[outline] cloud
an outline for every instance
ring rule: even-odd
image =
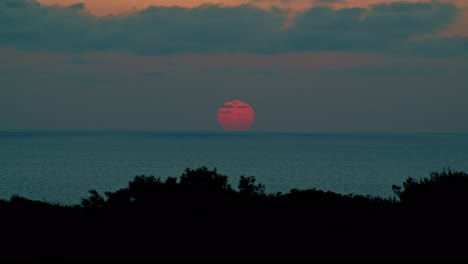
[[[434,37],[429,39],[422,41],[411,42],[405,50],[408,54],[419,55],[423,56],[429,54],[435,57],[445,57],[450,56],[455,57],[461,55],[465,57],[468,56],[468,37],[463,37],[441,38]]]
[[[112,51],[142,54],[217,53],[276,53],[306,51],[411,51],[416,45],[421,47],[419,53],[445,53],[433,48],[446,46],[447,54],[451,55],[467,52],[465,37],[458,40],[433,38],[412,43],[410,37],[431,34],[451,24],[458,11],[453,5],[435,2],[427,3],[411,3],[403,2],[375,5],[369,8],[345,8],[336,10],[326,7],[315,7],[299,15],[292,26],[286,29],[282,28],[287,18],[287,13],[279,9],[263,10],[247,5],[228,7],[216,5],[204,5],[194,8],[168,7],[151,7],[133,14],[122,16],[95,17],[85,12],[83,3],[63,8],[58,6],[43,6],[32,0],[0,0],[0,45],[14,47],[27,50],[43,50],[69,52]]]
[[[373,6],[369,9],[361,8],[350,8],[335,10],[324,7],[313,8],[297,18],[295,24],[288,33],[295,41],[291,43],[293,50],[308,50],[311,46],[319,50],[387,50],[407,44],[410,36],[429,34],[449,25],[457,13],[457,9],[448,4],[430,3],[409,3],[400,2],[391,4],[381,4]]]
[[[315,3],[320,4],[330,4],[343,3],[346,1],[344,0],[316,0]]]

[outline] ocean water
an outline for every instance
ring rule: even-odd
[[[232,186],[236,189],[240,175],[256,177],[258,183],[265,183],[267,192],[288,192],[291,188],[306,189],[313,188],[345,194],[359,194],[386,197],[392,196],[391,184],[400,184],[408,177],[428,177],[429,172],[447,167],[468,172],[468,134],[359,134],[251,133],[196,132],[192,133],[172,132],[32,132],[5,132],[0,132],[0,199],[7,199],[16,194],[32,199],[64,204],[76,204],[86,197],[91,188],[101,192],[112,191],[125,187],[137,175],[151,175],[163,178],[180,176],[186,168],[196,168],[202,166],[217,168],[218,172],[227,175]]]

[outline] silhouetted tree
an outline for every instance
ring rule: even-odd
[[[431,173],[430,177],[421,179],[408,178],[401,186],[391,186],[399,200],[350,194],[344,195],[328,191],[291,189],[289,193],[265,194],[264,184],[257,184],[254,177],[240,176],[238,191],[230,189],[226,176],[205,167],[195,169],[186,169],[180,179],[170,177],[163,181],[152,176],[137,176],[124,188],[111,192],[104,192],[104,198],[95,190],[89,191],[90,197],[82,199],[81,206],[70,207],[55,205],[14,196],[8,201],[0,200],[0,223],[2,238],[0,259],[7,257],[27,255],[76,258],[83,254],[92,258],[101,257],[113,259],[147,257],[161,258],[216,257],[238,257],[237,252],[248,260],[257,257],[271,258],[282,257],[300,258],[362,256],[367,258],[381,255],[386,259],[395,256],[418,256],[467,257],[465,244],[457,242],[468,236],[467,218],[463,216],[468,202],[468,174],[448,169]],[[240,244],[255,251],[231,251]],[[452,212],[460,212],[454,218]],[[422,212],[419,208],[429,209]]]
[[[177,185],[177,178],[172,177],[168,177],[165,182],[165,185],[168,186],[173,186]]]
[[[264,195],[264,190],[265,186],[262,184],[255,185],[256,180],[255,177],[251,176],[245,177],[246,176],[241,176],[240,178],[238,187],[241,195],[245,197],[249,197],[261,195]]]
[[[104,192],[107,197],[106,206],[112,208],[119,208],[130,207],[135,199],[132,195],[131,190],[127,189],[120,189],[120,190],[113,192]]]
[[[460,171],[456,171],[449,168],[445,168],[440,171],[431,172],[429,177],[422,178],[418,180],[408,177],[403,183],[403,187],[393,185],[392,188],[394,192],[398,197],[403,205],[413,207],[433,209],[437,208],[439,209],[457,206],[464,206],[468,205],[468,174]]]
[[[89,192],[91,196],[90,197],[85,199],[85,198],[82,199],[81,206],[85,208],[92,209],[100,208],[104,207],[105,204],[105,200],[95,189],[89,191]]]
[[[210,170],[204,166],[196,169],[191,169],[187,168],[184,172],[180,178],[180,185],[182,186],[189,187],[193,190],[210,191],[215,191],[232,190],[230,185],[228,183],[227,176],[219,174],[216,169]]]
[[[160,193],[163,188],[163,184],[160,178],[156,178],[153,176],[147,176],[141,175],[143,176],[136,176],[133,181],[129,182],[128,188],[129,190],[130,198],[137,203],[146,203],[155,200]]]

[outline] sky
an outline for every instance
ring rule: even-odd
[[[255,121],[251,131],[310,132],[468,132],[468,0],[425,1],[349,0],[212,0],[208,3],[200,0],[0,0],[0,130],[37,130],[48,129],[191,131],[223,131],[217,120],[217,111],[226,101],[241,100],[250,104],[255,111]]]

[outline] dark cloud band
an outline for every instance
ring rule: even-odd
[[[226,7],[214,5],[206,5],[191,9],[175,7],[152,7],[131,15],[97,18],[86,13],[82,4],[62,8],[57,6],[43,6],[32,0],[0,0],[0,45],[29,50],[46,50],[70,52],[105,51],[118,51],[142,54],[217,53],[273,53],[307,51],[389,51],[396,52],[417,50],[424,53],[444,53],[443,48],[435,50],[434,45],[438,47],[448,45],[447,54],[451,55],[468,52],[466,37],[456,41],[440,39],[415,42],[409,41],[410,37],[430,34],[449,25],[457,14],[457,9],[451,5],[437,2],[427,3],[407,3],[403,2],[376,5],[369,9],[359,8],[351,8],[336,10],[324,7],[313,8],[300,15],[290,28],[282,28],[286,20],[287,14],[277,8],[267,12],[250,6]]]

